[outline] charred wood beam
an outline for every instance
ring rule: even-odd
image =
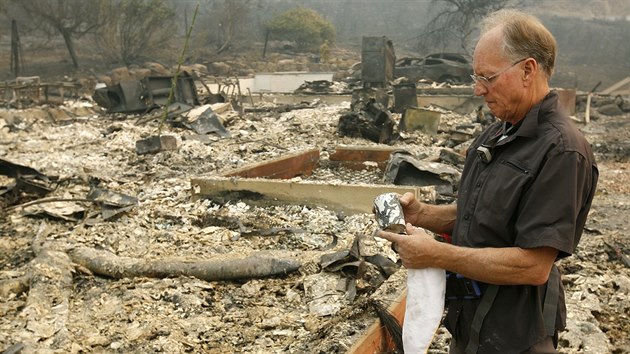
[[[137,277],[163,278],[168,277],[189,276],[208,281],[245,279],[284,275],[297,271],[301,265],[299,261],[291,259],[280,259],[257,256],[252,256],[247,258],[206,261],[195,261],[174,259],[146,260],[129,257],[121,257],[107,251],[84,247],[78,247],[67,251],[74,262],[97,274],[117,279]]]
[[[38,255],[31,265],[31,271],[25,276],[0,281],[0,298],[6,298],[11,294],[19,294],[29,290],[29,303],[38,304],[38,308],[51,301],[57,305],[62,304],[67,307],[67,293],[72,283],[72,273],[75,267],[79,267],[84,271],[117,279],[138,277],[157,278],[184,276],[190,276],[207,281],[251,279],[285,275],[297,271],[302,265],[300,261],[293,259],[284,259],[254,255],[246,258],[215,260],[211,261],[171,259],[150,260],[128,257],[121,257],[107,251],[81,246],[70,248],[66,252],[52,250],[46,245],[39,244],[35,239],[33,247]],[[48,294],[62,294],[60,299],[53,298]]]

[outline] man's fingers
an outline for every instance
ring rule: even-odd
[[[385,231],[381,230],[377,230],[374,234],[376,236],[390,241],[395,243],[396,242],[398,241],[401,235]]]
[[[410,192],[405,192],[399,199],[399,200],[402,206],[406,206],[410,204],[415,198],[415,196],[414,194]]]

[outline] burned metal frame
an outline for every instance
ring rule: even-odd
[[[149,76],[137,81],[130,80],[122,81],[116,85],[102,88],[96,89],[93,98],[98,104],[107,109],[108,113],[126,113],[145,112],[168,104],[169,97],[171,93],[174,76]],[[177,79],[171,103],[177,102],[186,104],[190,106],[195,106],[200,104],[193,76],[184,71]]]

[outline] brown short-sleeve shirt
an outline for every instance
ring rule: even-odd
[[[489,127],[471,146],[467,156],[458,194],[457,220],[452,235],[454,244],[467,247],[512,247],[531,248],[549,246],[559,250],[559,257],[565,257],[573,253],[580,239],[596,188],[598,171],[590,145],[575,125],[559,107],[557,93],[552,91],[538,105],[534,106],[518,126],[516,131],[490,148],[493,157],[490,162],[483,162],[474,151],[483,143],[492,142],[493,137],[501,134],[505,124],[498,122]],[[481,331],[479,353],[517,353],[525,350],[545,337],[542,315],[542,307],[546,286],[501,286],[491,309],[485,318]],[[446,326],[461,344],[467,342],[470,324],[479,300],[449,301]],[[556,329],[564,329],[566,312],[562,288]]]

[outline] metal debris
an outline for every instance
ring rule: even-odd
[[[114,86],[97,88],[92,97],[97,103],[106,109],[110,113],[124,113],[146,112],[158,107],[164,107],[169,103],[168,99],[172,89],[174,87],[171,103],[176,102],[183,103],[191,106],[200,105],[193,77],[189,74],[185,72],[177,77],[177,83],[173,86],[174,76],[149,76],[137,81],[131,80],[122,81]]]

